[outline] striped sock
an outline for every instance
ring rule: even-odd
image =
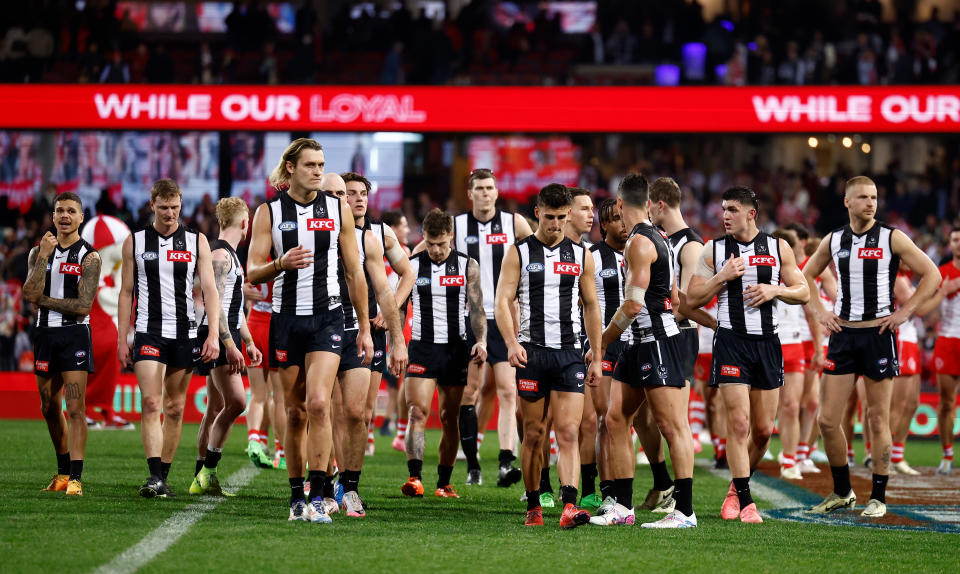
[[[259,442],[260,438],[259,431],[257,430],[248,430],[248,442],[252,442],[255,441]]]
[[[725,458],[726,454],[726,449],[727,439],[723,438],[718,439],[717,454],[717,458]]]
[[[374,426],[372,420],[368,428],[368,435],[367,440],[368,446],[373,446],[375,442],[374,433]]]
[[[555,431],[551,429],[549,436],[550,440],[550,455],[558,455],[558,449]]]
[[[404,440],[406,435],[407,427],[408,423],[408,419],[398,419],[397,424],[397,436],[400,440]]]
[[[807,443],[802,443],[802,442],[798,444],[797,450],[796,461],[801,462],[809,458],[809,447]]]
[[[259,441],[264,448],[265,449],[267,449],[269,438],[269,431],[265,431],[267,432],[261,432],[259,436]]]
[[[480,446],[481,446],[484,439],[484,433],[482,432],[478,432],[477,435],[477,444],[478,450]]]
[[[795,466],[796,462],[795,455],[783,454],[782,457],[782,466],[785,468],[791,468]]]
[[[943,450],[943,459],[952,461],[953,459],[953,448],[954,447],[950,446],[948,447],[944,447]]]
[[[904,459],[904,443],[899,443],[895,442],[892,446],[891,457],[891,463],[901,463]]]
[[[852,460],[855,456],[855,451],[853,447],[852,446],[848,446],[847,453],[847,458]]]

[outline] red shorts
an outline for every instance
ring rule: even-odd
[[[914,342],[910,342],[898,341],[898,358],[900,369],[900,376],[908,376],[921,374],[921,362],[918,344]]]
[[[782,345],[783,365],[784,373],[802,373],[806,370],[807,362],[805,359],[805,353],[804,344],[801,342]]]
[[[277,369],[268,366],[269,364],[267,357],[269,346],[269,332],[270,324],[269,315],[267,315],[267,320],[254,320],[248,322],[248,326],[255,345],[260,350],[263,355],[263,359],[259,368],[268,368],[273,371]],[[250,360],[246,353],[246,349],[244,348],[244,357],[248,365]]]
[[[695,365],[694,372],[694,380],[709,381],[713,356],[711,352],[710,354],[698,354]]]
[[[934,369],[937,374],[943,374],[956,376],[960,375],[960,338],[938,336],[936,340],[934,352]]]
[[[803,351],[803,359],[807,362],[808,367],[812,362],[814,354],[814,343],[812,340],[802,341]]]

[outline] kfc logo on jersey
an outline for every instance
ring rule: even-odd
[[[554,271],[556,274],[569,275],[579,275],[581,271],[581,267],[579,264],[559,262],[554,262]]]
[[[486,236],[486,240],[487,244],[497,244],[504,245],[508,243],[508,235],[501,233],[497,234],[490,234]]]
[[[170,262],[192,262],[192,253],[188,251],[167,251],[167,260]]]
[[[68,275],[81,276],[82,268],[80,264],[72,263],[61,263],[59,270],[60,274]]]
[[[413,364],[409,364],[407,369],[407,373],[412,374],[421,374],[425,373],[426,369],[424,366],[417,364]]]
[[[333,219],[311,218],[307,220],[307,231],[335,231],[335,223]]]
[[[528,392],[538,392],[538,381],[534,380],[524,379],[518,379],[518,390]]]
[[[771,255],[753,255],[749,257],[749,265],[754,266],[777,266],[777,261],[775,257]]]
[[[143,345],[140,349],[140,356],[148,356],[159,357],[160,355],[159,349],[153,346]]]
[[[43,372],[47,372],[49,369],[49,362],[47,361],[39,361],[39,360],[35,362],[35,370]]]
[[[740,377],[740,368],[736,366],[726,365],[721,366],[720,374],[723,376]]]
[[[283,350],[275,350],[275,354],[277,361],[281,362],[285,362],[287,359],[287,351]]]
[[[860,248],[858,252],[858,257],[861,259],[865,259],[878,260],[883,258],[883,248]]]
[[[440,287],[460,287],[465,286],[465,276],[461,275],[454,276],[440,276]]]

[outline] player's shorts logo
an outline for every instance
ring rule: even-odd
[[[188,251],[167,251],[167,261],[172,262],[193,262],[193,254]]]
[[[79,360],[85,359],[86,355],[86,351],[82,350],[78,350],[75,354],[75,358]]]
[[[146,251],[141,254],[141,259],[145,261],[153,261],[158,259],[158,254],[154,251]]]
[[[283,231],[292,231],[297,229],[297,222],[293,221],[284,221],[277,225],[278,230]]]
[[[835,362],[832,360],[826,359],[824,363],[824,369],[827,370],[831,371],[835,369]]]
[[[148,356],[159,357],[160,353],[159,349],[153,346],[143,345],[140,349],[140,354],[143,356]]]
[[[416,364],[409,364],[407,369],[407,373],[414,374],[422,374],[426,372],[426,368],[422,365]]]
[[[342,339],[342,337],[338,334],[333,334],[329,337],[335,342],[340,342]]]
[[[526,270],[531,273],[540,272],[544,271],[544,265],[541,263],[531,263],[526,266]]]
[[[285,362],[287,359],[287,351],[283,350],[275,350],[275,354],[277,361],[281,362]]]
[[[719,373],[723,376],[737,377],[738,379],[740,376],[740,368],[737,366],[726,365],[722,365]]]
[[[601,270],[598,274],[601,278],[608,278],[617,276],[618,272],[616,269],[610,268],[606,268]]]
[[[82,274],[82,268],[80,264],[72,263],[61,263],[60,265],[59,272],[64,275],[68,275],[79,276]]]
[[[465,276],[461,275],[455,276],[440,276],[440,287],[461,287],[466,285]]]
[[[603,371],[609,371],[613,370],[613,363],[610,361],[602,361],[601,365]]]
[[[518,388],[520,391],[531,392],[538,392],[538,381],[534,380],[524,379],[518,379]]]
[[[650,363],[646,363],[641,366],[641,371],[646,372],[650,371],[652,368],[652,364]]]
[[[491,234],[487,235],[486,240],[487,244],[497,244],[504,245],[508,243],[508,236],[502,233],[500,234]]]
[[[333,219],[311,218],[307,220],[307,231],[335,231],[336,229],[335,223]]]
[[[882,358],[878,360],[878,365],[882,367],[883,367],[887,366],[888,362],[889,362],[887,358]]]
[[[35,370],[43,372],[45,372],[49,371],[49,362],[47,361],[39,361],[39,360],[35,362]]]
[[[554,262],[554,271],[556,274],[571,275],[579,275],[581,271],[581,267],[579,264],[560,262]]]
[[[381,350],[376,350],[374,354],[374,357],[377,358],[382,358],[384,354],[385,353]]]
[[[858,257],[861,259],[865,259],[878,260],[883,258],[883,254],[884,252],[883,248],[860,248],[858,252]]]
[[[583,380],[585,377],[584,373],[581,371],[579,371],[575,373],[575,378],[579,380]]]

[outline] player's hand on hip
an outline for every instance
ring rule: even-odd
[[[900,325],[904,323],[909,318],[909,314],[902,307],[892,314],[880,319],[879,324],[880,328],[878,333],[884,333],[885,331],[892,332],[897,331]]]
[[[370,365],[372,361],[374,353],[372,338],[369,331],[362,331],[358,333],[357,340],[357,345],[358,352],[357,356],[362,358],[361,365],[365,367]]]
[[[477,341],[471,350],[471,359],[474,364],[478,365],[482,365],[486,361],[487,357],[487,351],[485,345]]]
[[[839,317],[833,313],[829,312],[825,312],[820,315],[819,320],[827,332],[828,333],[839,333],[841,330],[841,325],[839,321]]]
[[[281,258],[280,267],[285,270],[300,269],[306,268],[313,263],[313,252],[305,248],[301,245],[287,251]]]

